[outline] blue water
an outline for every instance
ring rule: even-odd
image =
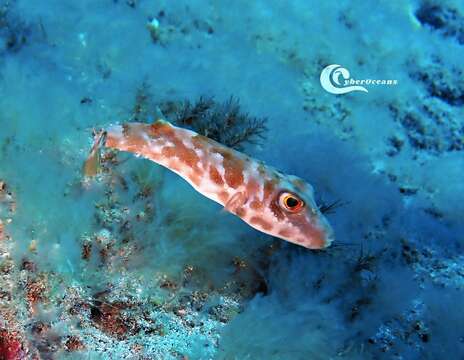
[[[457,1],[376,1],[371,3],[342,1],[250,1],[48,0],[3,0],[0,9],[0,359],[464,359],[464,272],[463,238],[464,222],[464,62],[464,3]],[[314,252],[258,232],[199,193],[178,176],[152,162],[121,153],[105,151],[102,172],[95,178],[85,180],[81,169],[93,143],[92,131],[129,121],[150,122],[161,116],[178,123],[184,108],[197,105],[200,98],[212,100],[219,116],[204,115],[203,124],[224,143],[249,128],[252,120],[262,121],[267,129],[254,138],[243,138],[240,150],[289,174],[300,176],[314,186],[318,204],[338,204],[327,216],[336,234],[333,246]],[[337,95],[325,90],[319,78],[324,68],[332,64],[349,71],[331,72],[330,84],[338,89],[356,85],[366,88]],[[238,104],[243,123],[223,128],[231,95]],[[364,80],[396,80],[391,85]]]

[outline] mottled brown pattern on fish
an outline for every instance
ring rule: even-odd
[[[178,161],[176,159],[172,158],[166,162],[166,166],[170,169],[177,172],[181,171],[181,167],[182,168]]]
[[[176,137],[175,134],[175,129],[168,123],[160,121],[158,121],[150,125],[148,133],[151,137],[155,139],[161,137],[171,140]]]
[[[200,166],[205,173],[207,172],[210,166],[211,162],[208,152],[206,148],[203,148],[202,151],[199,156],[200,158]],[[198,149],[197,150],[198,152]]]
[[[260,217],[254,216],[250,218],[250,223],[257,226],[261,227],[264,231],[269,231],[272,229],[272,225],[270,223]]]
[[[221,185],[225,182],[229,186],[234,189],[243,184],[244,179],[245,161],[250,162],[249,158],[245,156],[239,157],[234,151],[222,146],[222,145],[213,140],[201,135],[195,135],[191,140],[195,149],[206,149],[213,153],[216,153],[222,156],[223,160],[222,165],[224,169],[224,180],[221,176],[219,181],[219,177],[220,175],[216,169],[212,170],[215,174],[211,174],[211,167],[210,170],[210,175],[214,182]]]
[[[269,203],[269,208],[273,214],[277,219],[277,220],[281,221],[285,219],[285,215],[274,197],[276,196],[276,189],[278,184],[278,180],[275,178],[271,178],[273,179],[266,179],[265,183],[264,184],[264,201]]]
[[[143,137],[145,130],[145,124],[137,124],[133,126],[129,126],[129,124],[124,124],[122,127],[123,131],[122,132],[125,142],[120,144],[120,140],[108,134],[106,142],[106,146],[111,147],[123,149],[139,154],[141,153],[141,150],[146,143],[146,141]]]
[[[158,162],[162,159],[162,155],[160,153],[150,150],[149,151],[145,153],[145,156],[154,161]]]
[[[237,207],[239,208],[235,209],[235,214],[238,216],[242,218],[246,216],[247,210],[242,207]]]
[[[274,194],[276,188],[277,182],[275,179],[269,180],[271,179],[266,179],[264,183],[264,201],[265,201],[271,198]]]
[[[215,166],[210,166],[209,173],[210,178],[215,184],[219,185],[223,185],[224,183],[224,182],[221,175],[218,171]]]
[[[223,191],[218,194],[218,198],[222,204],[228,203],[226,202],[229,200],[229,196],[228,192],[224,191]]]
[[[279,231],[278,234],[279,235],[285,238],[290,237],[292,233],[293,232],[289,229],[283,229]]]
[[[150,126],[150,130],[149,133],[152,138],[156,138],[162,136],[166,140],[172,143],[175,146],[166,146],[162,148],[162,154],[169,157],[174,156],[178,158],[185,164],[191,168],[195,171],[200,171],[200,168],[198,167],[200,160],[194,149],[189,148],[184,144],[182,140],[177,137],[175,130],[172,126],[166,123],[156,122]]]
[[[269,207],[274,216],[280,221],[284,220],[285,219],[285,215],[276,201],[272,201],[269,203]]]
[[[200,186],[203,175],[202,174],[198,172],[195,172],[189,176],[190,181],[197,187],[199,187]]]
[[[229,150],[225,148],[213,147],[212,151],[220,154],[223,158],[223,167],[225,172],[224,177],[226,182],[228,186],[235,189],[242,185],[244,180],[243,172],[244,170],[244,161],[236,156]]]
[[[259,182],[255,179],[253,178],[249,178],[247,183],[246,186],[246,191],[248,198],[252,199],[250,202],[249,207],[254,210],[259,210],[263,208],[263,202],[259,201],[257,197],[258,192],[259,193],[261,186]]]
[[[198,167],[200,159],[199,157],[194,150],[188,148],[184,146],[181,146],[176,144],[176,147],[178,147],[178,157],[187,165],[196,171],[200,171],[202,170]],[[183,145],[181,141],[180,143]]]
[[[247,192],[249,196],[253,196],[258,193],[259,189],[260,191],[260,186],[259,182],[252,178],[249,178],[246,185]]]
[[[252,200],[249,205],[251,209],[256,210],[261,210],[263,207],[263,203],[257,200]]]
[[[206,146],[211,145],[217,145],[217,143],[206,137],[202,135],[196,134],[198,135],[193,136],[191,141],[195,149],[204,149]]]
[[[166,157],[167,158],[176,157],[177,153],[176,148],[172,146],[166,146],[162,148],[161,152],[162,156]]]

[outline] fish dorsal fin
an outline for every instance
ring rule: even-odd
[[[162,118],[159,118],[153,122],[153,125],[167,125],[172,126],[172,124],[168,121]]]

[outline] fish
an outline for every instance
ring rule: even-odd
[[[334,234],[331,226],[320,210],[315,201],[313,187],[302,179],[293,175],[287,175],[261,161],[257,160],[186,128],[177,127],[165,120],[160,119],[152,123],[131,122],[109,127],[97,141],[94,149],[99,146],[98,142],[108,148],[131,153],[150,160],[169,169],[187,181],[197,191],[206,197],[222,205],[225,210],[237,216],[257,230],[270,235],[310,249],[322,249],[328,247],[334,239]],[[91,157],[95,158],[95,154],[91,153]]]

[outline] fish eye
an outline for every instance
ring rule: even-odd
[[[292,212],[296,212],[300,210],[304,206],[304,202],[296,196],[295,195],[290,193],[285,192],[280,195],[279,200],[280,205],[286,210]]]

